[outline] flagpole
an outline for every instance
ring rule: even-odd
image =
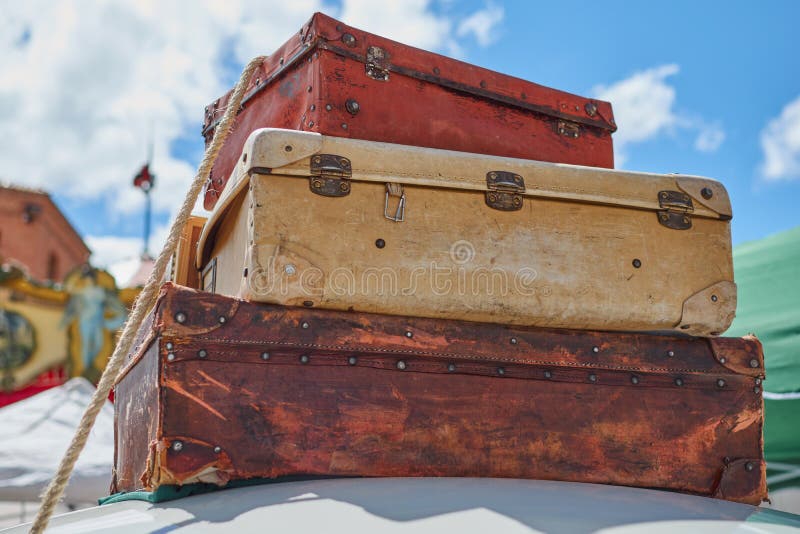
[[[144,236],[144,245],[143,256],[149,256],[149,243],[151,220],[151,204],[150,189],[148,188],[143,190],[146,198],[145,213]]]

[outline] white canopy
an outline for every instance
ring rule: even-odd
[[[38,501],[41,493],[53,475],[74,434],[85,408],[95,389],[93,385],[84,378],[74,378],[60,387],[54,388],[0,409],[0,501]],[[108,494],[112,469],[114,440],[113,427],[114,413],[112,404],[108,401],[101,411],[84,450],[77,462],[63,500],[67,504],[95,502],[98,498]]]

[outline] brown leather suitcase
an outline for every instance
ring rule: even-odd
[[[537,160],[613,168],[612,133],[616,128],[610,103],[569,94],[412,47],[353,28],[318,12],[285,44],[266,59],[252,79],[233,132],[221,152],[209,178],[204,201],[207,210],[214,207],[250,133],[257,128],[272,127],[311,131],[328,135]],[[206,108],[203,132],[208,144],[230,98],[230,92]]]
[[[736,304],[730,237],[731,204],[722,183],[697,176],[651,174],[557,164],[334,137],[292,130],[260,129],[250,135],[231,180],[201,234],[197,266],[204,269],[203,290],[275,304],[543,327],[625,331],[676,331],[693,335],[716,336],[724,332],[733,320]]]
[[[761,346],[755,338],[695,338],[505,327],[496,325],[284,307],[250,303],[166,284],[116,385],[116,450],[112,492],[203,482],[224,485],[233,480],[290,476],[433,476],[506,477],[574,481],[667,489],[755,504],[766,497],[761,384],[764,374]]]

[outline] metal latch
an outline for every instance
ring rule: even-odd
[[[490,171],[486,176],[487,189],[485,196],[486,204],[491,208],[504,211],[515,211],[521,209],[523,202],[522,195],[526,190],[523,178],[517,174],[505,171]]]
[[[658,193],[659,205],[662,209],[657,212],[658,219],[660,224],[671,229],[684,230],[692,228],[691,214],[694,210],[693,204],[690,196],[684,192],[676,191],[661,191]]]
[[[365,67],[367,76],[375,80],[382,81],[389,81],[388,57],[386,53],[381,47],[371,46],[367,50]]]
[[[559,134],[566,137],[574,138],[578,138],[580,135],[580,128],[579,124],[563,120],[559,120],[556,125],[556,129]]]
[[[312,157],[310,167],[310,180],[309,185],[312,192],[323,196],[334,197],[347,196],[350,192],[350,180],[352,176],[352,169],[350,159],[341,156],[329,154],[320,154]]]
[[[384,215],[386,219],[396,222],[404,222],[404,217],[406,198],[403,186],[401,184],[391,183],[386,183],[386,189],[384,211]],[[392,215],[389,208],[389,200],[390,196],[399,198],[399,200],[394,214]]]

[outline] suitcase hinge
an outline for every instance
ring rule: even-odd
[[[684,230],[692,228],[691,214],[694,210],[691,198],[688,194],[678,191],[661,191],[658,193],[659,205],[662,209],[657,212],[658,219],[660,224],[671,229]]]
[[[523,178],[520,175],[505,171],[492,171],[486,174],[487,189],[485,196],[486,204],[491,208],[504,211],[516,211],[522,208],[523,200],[522,195],[526,190]]]
[[[388,81],[389,79],[388,58],[386,52],[381,48],[374,46],[370,46],[367,51],[365,67],[367,76],[375,80],[382,81]]]
[[[350,159],[341,156],[329,154],[319,154],[311,157],[310,170],[310,178],[309,185],[312,192],[322,196],[335,197],[347,196],[350,192],[350,180],[352,176],[352,169]]]
[[[556,127],[558,134],[567,137],[574,138],[578,138],[580,135],[580,125],[569,121],[559,120]]]

